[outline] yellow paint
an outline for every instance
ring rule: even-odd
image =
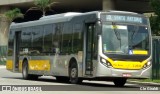
[[[112,25],[112,29],[118,29],[117,25]]]
[[[20,60],[19,63],[19,72],[22,72],[22,62],[24,61]]]
[[[146,65],[147,61],[148,60],[141,61],[143,62],[135,61],[113,61],[112,59],[108,58],[107,59],[111,64],[113,68],[122,69],[142,69],[145,63]]]
[[[50,71],[50,61],[48,60],[29,60],[29,70],[39,70],[44,71],[42,70],[46,71]]]
[[[13,70],[13,61],[11,60],[7,60],[6,65],[6,69],[9,70]]]
[[[148,51],[144,50],[133,50],[133,54],[134,54],[147,55],[148,53]]]
[[[44,71],[42,70],[46,71],[50,71],[50,65],[49,60],[30,60],[29,63],[29,69],[32,70],[39,70]],[[7,60],[6,65],[6,69],[9,70],[13,70],[13,61],[11,60]],[[20,60],[19,65],[19,72],[22,72],[22,60]]]

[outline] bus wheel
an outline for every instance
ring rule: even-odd
[[[28,69],[28,65],[27,61],[24,61],[22,68],[22,75],[25,80],[29,79]]]
[[[123,87],[125,84],[127,79],[125,78],[120,78],[118,79],[119,78],[113,80],[113,81],[115,85],[115,86],[119,87]]]
[[[34,75],[28,74],[28,65],[27,61],[24,61],[22,68],[22,75],[25,80],[33,80],[38,79],[38,75]]]
[[[78,68],[76,63],[73,63],[71,66],[69,71],[70,83],[74,84],[78,84],[82,83],[82,79],[78,78]]]

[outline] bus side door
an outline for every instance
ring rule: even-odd
[[[21,35],[21,31],[17,31],[15,32],[14,45],[14,60],[13,58],[14,61],[13,66],[13,70],[14,72],[18,72],[19,70],[19,61],[20,49],[20,45]]]
[[[94,53],[94,36],[95,32],[94,34],[95,30],[95,24],[93,23],[86,23],[85,25],[86,29],[84,33],[84,54],[85,62],[84,60],[85,64],[85,75],[90,75],[91,76],[93,75],[92,71],[93,73],[93,61],[94,55],[93,57]]]

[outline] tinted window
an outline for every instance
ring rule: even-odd
[[[20,45],[22,51],[24,49],[27,50],[27,54],[29,50],[29,53],[32,49],[32,28],[30,27],[27,28],[25,28],[22,30],[21,37],[21,44]]]
[[[44,34],[43,32],[44,37],[44,41],[43,45],[44,47],[43,48],[43,52],[50,53],[52,53],[52,44],[53,36],[52,38],[53,34],[53,25],[49,24],[51,25],[45,25],[44,28]]]
[[[59,52],[62,52],[62,48],[63,40],[62,42],[63,35],[62,34],[63,28],[62,24],[56,24],[55,27],[55,33],[53,37],[53,46],[55,49],[56,50]]]
[[[72,48],[71,45],[72,41],[71,43],[72,36],[71,25],[69,23],[65,23],[64,25],[63,34],[63,44],[62,51],[65,53],[70,53]]]
[[[14,31],[10,31],[9,38],[8,42],[9,40],[8,47],[8,56],[12,56],[13,54],[13,47],[14,43],[13,45],[14,39]]]
[[[73,32],[73,52],[77,52],[82,50],[82,25],[78,23],[76,23],[75,25],[74,23]]]
[[[44,31],[43,26],[37,26],[33,28],[32,35],[33,41],[32,39],[33,45],[32,50],[33,48],[33,53],[38,54],[42,53],[42,49],[43,45],[42,47],[43,41],[43,29]]]

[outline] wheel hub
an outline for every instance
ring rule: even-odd
[[[76,77],[77,72],[76,68],[73,68],[71,71],[71,77],[74,78]]]

